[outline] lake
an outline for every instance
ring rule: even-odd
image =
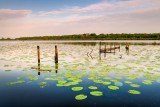
[[[160,45],[148,45],[156,41],[102,41],[101,49],[105,47],[110,48],[111,43],[113,48],[114,46],[112,42],[115,42],[115,46],[120,46],[120,50],[118,49],[111,53],[101,54],[101,59],[100,61],[99,48],[99,41],[37,41],[0,41],[0,107],[55,107],[60,106],[69,107],[77,107],[81,106],[86,107],[146,107],[160,107]],[[55,54],[55,44],[58,48],[58,64],[55,64],[54,58]],[[37,57],[37,46],[40,46],[40,64],[38,64]],[[125,46],[125,42],[130,42],[129,52],[126,51]]]

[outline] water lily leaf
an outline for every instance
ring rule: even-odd
[[[132,84],[132,82],[128,81],[123,81],[127,84]]]
[[[19,80],[12,82],[8,82],[8,84],[12,85],[16,84],[20,84],[26,82],[23,80]]]
[[[72,90],[75,91],[79,91],[83,90],[83,87],[72,87]]]
[[[138,88],[141,86],[137,84],[130,84],[131,87]]]
[[[128,93],[133,94],[141,94],[141,92],[136,90],[129,90]]]
[[[146,85],[151,85],[153,81],[149,80],[144,80],[142,83]]]
[[[87,88],[94,90],[99,89],[95,86],[90,86]]]
[[[83,100],[87,98],[87,95],[81,94],[79,95],[78,95],[74,98],[77,100]]]
[[[119,88],[120,87],[109,85],[111,86],[108,86],[109,89],[114,90],[118,90]]]
[[[92,95],[95,96],[102,96],[104,94],[100,91],[93,91],[89,93]]]
[[[121,82],[115,82],[115,84],[114,82],[115,86],[123,86],[123,83]]]

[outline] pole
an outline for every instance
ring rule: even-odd
[[[55,45],[55,63],[58,63],[58,52],[57,45]]]

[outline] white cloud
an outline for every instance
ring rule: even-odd
[[[21,18],[26,16],[30,14],[31,14],[32,11],[30,10],[19,10],[5,9],[0,9],[0,20],[8,19]]]
[[[158,0],[134,0],[124,1],[126,2],[121,1],[116,3],[109,3],[105,0],[102,2],[97,4],[93,4],[85,7],[76,7],[63,8],[59,10],[50,11],[46,12],[39,12],[40,16],[36,14],[32,14],[29,18],[21,19],[21,20],[14,18],[14,21],[11,20],[7,21],[0,21],[0,35],[1,37],[5,35],[14,37],[19,36],[24,36],[55,35],[67,34],[86,33],[142,33],[148,33],[159,32],[160,24],[160,1]],[[27,10],[27,14],[23,14],[22,17],[31,14],[31,12]],[[58,17],[55,18],[51,16],[60,16],[58,15],[62,16],[60,18]],[[16,14],[18,14],[17,11]]]

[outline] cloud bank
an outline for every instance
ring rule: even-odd
[[[55,35],[72,34],[83,33],[155,33],[159,32],[160,24],[160,1],[158,0],[112,0],[112,2],[108,2],[108,0],[103,0],[103,1],[96,4],[92,4],[84,7],[77,6],[69,7],[64,7],[59,9],[48,11],[39,11],[38,13],[34,13],[33,14],[31,10],[18,10],[4,9],[0,9],[0,37],[5,36],[11,37],[24,36],[36,36]]]

